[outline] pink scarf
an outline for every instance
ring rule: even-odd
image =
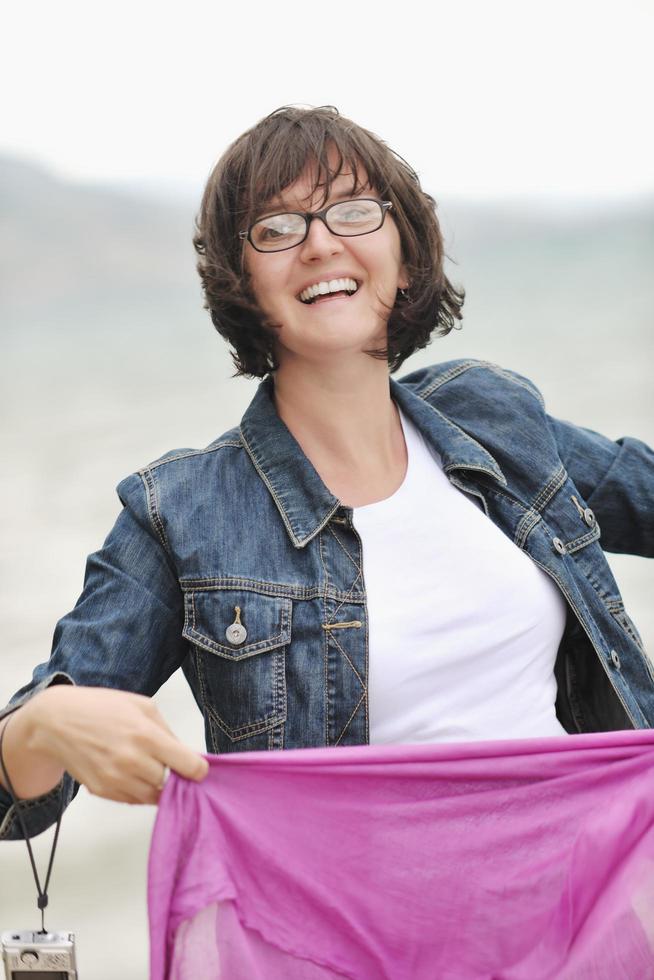
[[[200,785],[171,775],[162,795],[150,850],[149,893],[152,980],[325,980],[336,977],[387,980],[654,980],[654,731],[646,730],[523,740],[456,744],[308,749],[209,756],[210,774]]]

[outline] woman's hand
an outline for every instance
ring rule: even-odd
[[[95,795],[120,802],[155,804],[159,799],[167,766],[185,778],[201,781],[207,774],[209,766],[203,757],[179,741],[169,728],[151,699],[141,695],[113,689],[57,685],[41,692],[23,706],[18,713],[29,712],[24,719],[27,735],[26,742],[30,751],[60,766]]]

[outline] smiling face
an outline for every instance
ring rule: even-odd
[[[248,242],[244,243],[244,262],[257,303],[273,323],[277,324],[275,349],[280,368],[288,359],[301,358],[324,361],[325,357],[353,354],[386,345],[386,324],[398,290],[408,285],[402,262],[400,236],[391,214],[387,212],[383,226],[374,232],[354,237],[342,237],[331,233],[321,220],[310,222],[309,234],[301,245],[279,252],[259,253]],[[348,171],[341,172],[332,182],[329,199],[324,204],[316,179],[315,168],[308,167],[298,180],[286,189],[281,199],[270,201],[260,216],[281,211],[314,211],[338,201],[356,197],[380,197],[374,188],[366,185],[366,173],[359,174],[364,186],[353,196],[353,175]],[[338,280],[345,291],[306,303],[315,290],[305,291],[312,286],[329,283]],[[356,292],[349,295],[353,282],[357,285]]]

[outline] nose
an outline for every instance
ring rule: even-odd
[[[314,217],[310,222],[307,237],[300,247],[303,261],[312,261],[330,255],[337,254],[343,251],[343,239],[331,232],[323,220]]]

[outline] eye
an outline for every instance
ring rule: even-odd
[[[382,224],[383,214],[381,206],[377,201],[368,199],[353,199],[333,205],[328,211],[327,216],[328,224],[336,233],[345,234],[362,234],[375,230]]]
[[[346,209],[343,209],[338,212],[338,220],[355,221],[368,215],[369,211],[363,206],[353,204]]]
[[[285,229],[272,226],[265,226],[260,230],[259,235],[262,240],[267,240],[274,239],[278,237],[283,237],[286,232]]]
[[[305,230],[305,222],[301,216],[293,214],[280,214],[263,218],[253,225],[251,233],[255,245],[263,247],[280,244],[292,244],[297,240],[301,239]]]

